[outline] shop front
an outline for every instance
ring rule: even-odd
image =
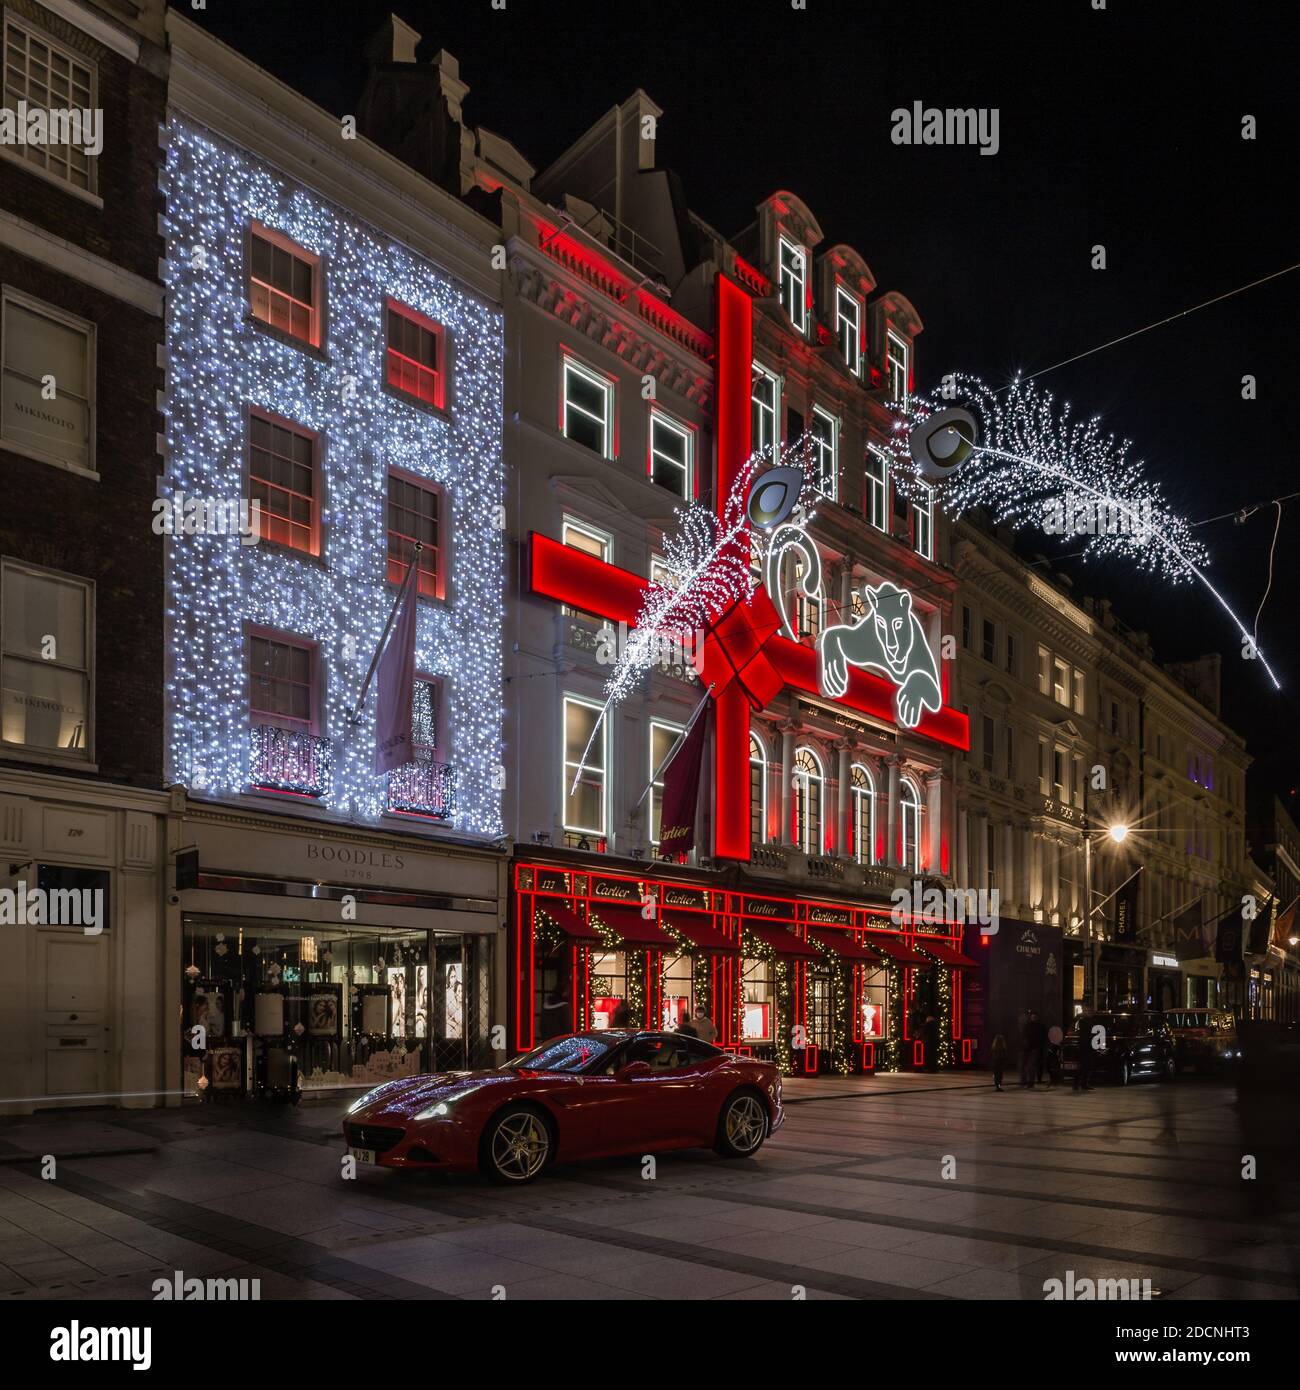
[[[206,808],[192,809],[173,824],[177,865],[175,985],[179,1028],[173,1065],[184,1098],[283,1098],[367,1087],[400,1076],[495,1065],[505,1040],[493,1035],[498,989],[502,855],[332,827],[310,827]]]
[[[1162,1012],[1181,1007],[1185,1001],[1184,973],[1177,956],[1171,953],[1152,950],[1149,954],[1145,995],[1145,1007]]]
[[[964,976],[976,964],[961,954],[955,937],[892,923],[887,908],[763,894],[701,875],[664,878],[665,864],[646,876],[575,862],[516,862],[512,868],[510,968],[512,1042],[520,1051],[559,1033],[621,1026],[674,1028],[703,1009],[716,1031],[717,1045],[744,1055],[775,1060],[786,1074],[841,1074],[971,1062],[971,1043],[962,1030]],[[937,1056],[926,1057],[927,1035]]]
[[[1125,1012],[1137,1009],[1145,996],[1144,977],[1148,953],[1140,946],[1114,942],[1100,944],[1098,959],[1098,984],[1096,1006],[1101,1012]]]
[[[1018,1066],[1023,1028],[1032,1010],[1048,1030],[1066,1027],[1068,1005],[1074,1002],[1065,992],[1074,985],[1072,978],[1065,978],[1066,946],[1061,930],[1050,925],[1002,917],[996,934],[982,936],[978,922],[966,926],[965,947],[978,966],[968,977],[964,1029],[974,1039],[977,1060],[984,1066],[989,1063],[991,1042],[999,1033],[1007,1040],[1009,1062]],[[1080,965],[1078,989],[1082,989]],[[1081,992],[1077,999],[1081,1008],[1083,1000]]]

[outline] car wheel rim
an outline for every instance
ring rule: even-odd
[[[741,1152],[749,1152],[758,1147],[762,1140],[765,1129],[765,1118],[762,1107],[754,1096],[744,1096],[737,1099],[728,1110],[726,1122],[726,1137],[731,1146]]]
[[[502,1176],[515,1181],[523,1181],[536,1175],[545,1164],[549,1148],[549,1137],[545,1126],[538,1116],[527,1112],[506,1117],[497,1127],[492,1140],[492,1158],[495,1168]]]

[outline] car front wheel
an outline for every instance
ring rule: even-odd
[[[768,1119],[765,1106],[758,1096],[751,1092],[740,1092],[728,1100],[720,1116],[715,1150],[726,1158],[739,1158],[751,1156],[761,1147],[767,1135]]]
[[[535,1110],[526,1106],[508,1108],[493,1118],[484,1137],[481,1156],[482,1167],[488,1176],[499,1182],[519,1184],[532,1181],[540,1175],[551,1155],[552,1141],[550,1130],[544,1118]]]
[[[1129,1084],[1131,1077],[1130,1065],[1127,1059],[1120,1061],[1117,1078],[1118,1085],[1125,1086]]]

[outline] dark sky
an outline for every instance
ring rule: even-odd
[[[1300,45],[1300,8],[1291,3],[1177,3],[1163,0],[1041,0],[1025,3],[812,0],[799,12],[786,0],[509,0],[504,13],[483,0],[400,5],[396,11],[425,37],[421,58],[445,46],[460,59],[468,120],[506,135],[541,169],[601,113],[640,85],[663,107],[658,159],[682,175],[691,206],[726,235],[742,229],[771,190],[789,187],[810,205],[828,240],[856,246],[884,289],[903,290],[927,324],[918,346],[918,387],[930,390],[946,370],[970,371],[997,385],[1016,371],[1033,372],[1299,261],[1295,53]],[[1043,377],[1042,384],[1134,443],[1174,505],[1196,521],[1300,489],[1294,405],[1300,270]],[[1300,783],[1297,499],[1284,506],[1272,592],[1260,623],[1260,642],[1285,687],[1279,696],[1257,663],[1243,661],[1237,632],[1203,589],[1143,581],[1115,562],[1076,573],[1077,591],[1109,594],[1130,626],[1151,630],[1162,659],[1224,653],[1226,715],[1280,791]],[[331,111],[350,112],[363,79],[363,45],[392,4],[303,5],[297,0],[210,0],[207,11],[187,14]],[[1211,576],[1250,627],[1264,591],[1276,511],[1266,506],[1240,525],[1229,519],[1201,528],[1213,557]],[[890,111],[918,100],[931,107],[998,107],[1001,150],[991,158],[969,148],[893,146]],[[1090,268],[1093,244],[1105,244],[1108,269]],[[1243,401],[1241,377],[1255,375],[1259,399]],[[1243,115],[1257,118],[1257,139],[1241,139]]]

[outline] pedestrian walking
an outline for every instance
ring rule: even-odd
[[[995,1090],[1001,1092],[1007,1054],[1007,1044],[1005,1036],[1000,1033],[993,1038],[990,1049],[990,1056]]]
[[[1033,1089],[1036,1085],[1046,1040],[1046,1031],[1036,1011],[1030,1010],[1022,1031],[1020,1067],[1020,1083],[1022,1088]]]
[[[1085,1011],[1076,1021],[1078,1036],[1078,1064],[1074,1075],[1073,1090],[1092,1090],[1092,1075],[1096,1054],[1093,1044],[1093,1030],[1098,1021]]]
[[[714,1044],[718,1035],[717,1030],[707,1010],[703,1005],[699,1005],[696,1009],[694,1018],[691,1025],[695,1035],[703,1041],[710,1044]]]

